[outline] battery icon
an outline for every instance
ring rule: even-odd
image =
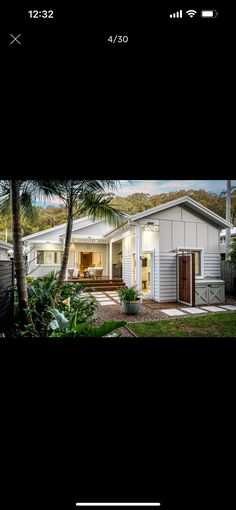
[[[210,10],[202,10],[201,13],[201,17],[206,18],[216,18],[218,16],[218,12],[214,9]]]

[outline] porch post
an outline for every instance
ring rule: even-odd
[[[112,241],[110,241],[109,244],[109,279],[112,279]]]
[[[136,228],[135,248],[136,254],[136,285],[138,290],[142,291],[142,273],[141,269],[141,267],[142,269],[140,256],[142,251],[142,225],[137,223]]]
[[[65,277],[65,281],[69,280],[68,279],[68,263],[67,265]],[[63,253],[65,249],[65,235],[63,238]]]

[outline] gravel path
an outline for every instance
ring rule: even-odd
[[[120,304],[115,305],[111,306],[100,306],[99,303],[95,311],[94,316],[96,319],[95,323],[99,325],[105,321],[116,320],[126,320],[127,323],[148,321],[160,319],[167,319],[168,317],[167,315],[163,314],[160,310],[156,309],[152,309],[152,310],[143,304],[141,306],[139,314],[135,315],[129,315],[125,314]]]

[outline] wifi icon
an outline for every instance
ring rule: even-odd
[[[197,11],[193,10],[190,10],[186,11],[186,13],[190,18],[194,17],[197,13]]]

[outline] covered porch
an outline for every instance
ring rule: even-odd
[[[120,240],[112,244],[100,237],[77,238],[73,238],[70,246],[69,259],[67,273],[67,280],[77,280],[83,282],[93,281],[121,280],[122,278],[122,241]]]

